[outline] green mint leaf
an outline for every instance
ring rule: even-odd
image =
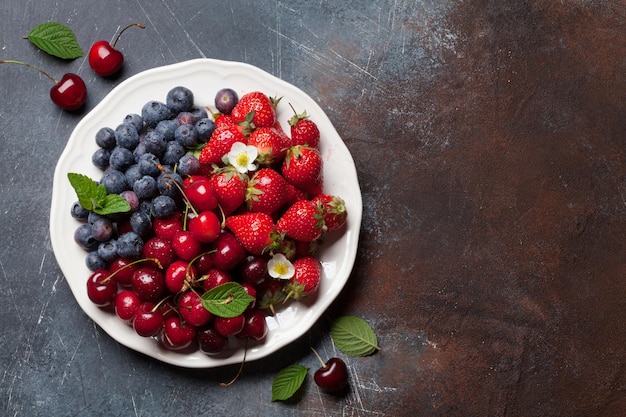
[[[47,53],[62,59],[73,59],[83,56],[83,52],[79,45],[73,32],[67,26],[57,22],[46,22],[35,27],[29,32],[27,37],[29,41],[42,50]]]
[[[281,401],[289,399],[298,391],[305,379],[308,371],[308,370],[305,366],[295,364],[287,367],[281,370],[275,377],[272,384],[272,401]]]
[[[101,204],[101,200],[97,198],[98,193],[97,190],[98,186],[95,181],[94,181],[86,175],[74,173],[68,173],[68,178],[77,195],[79,203],[86,209],[92,211],[97,206]]]
[[[128,212],[131,208],[129,202],[121,196],[117,194],[109,194],[104,197],[103,204],[101,207],[96,207],[93,211],[98,214],[103,215],[118,213]]]
[[[75,173],[68,173],[68,178],[77,195],[80,205],[86,209],[101,215],[128,212],[131,208],[128,202],[121,196],[117,194],[107,194],[106,187],[102,184],[98,184],[86,175]]]
[[[377,337],[373,330],[367,322],[361,318],[355,316],[348,315],[339,318],[332,323],[330,333],[333,341],[337,348],[347,355],[355,357],[363,356],[367,356],[380,349],[377,344]]]
[[[202,304],[208,311],[217,316],[222,317],[229,318],[237,316],[241,314],[246,310],[250,303],[254,298],[248,294],[244,288],[238,282],[227,282],[211,289],[202,295]]]

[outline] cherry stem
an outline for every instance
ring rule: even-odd
[[[245,341],[244,355],[238,371],[232,380],[226,383],[220,383],[220,386],[225,387],[227,387],[233,384],[238,378],[242,373],[246,358],[248,348],[248,344],[249,338],[246,338]]]
[[[53,77],[42,69],[34,65],[26,63],[21,61],[11,60],[0,60],[0,64],[6,63],[11,64],[15,64],[25,66],[35,70],[39,72],[44,75],[50,79],[56,84],[58,84],[58,81]]]
[[[310,348],[321,364],[323,368],[326,368],[326,364],[316,350],[312,347],[310,347]]]
[[[135,26],[140,28],[143,29],[146,27],[143,24],[139,23],[134,23],[127,26],[119,32],[112,45],[111,45],[114,49],[119,39],[123,32],[130,28]]]

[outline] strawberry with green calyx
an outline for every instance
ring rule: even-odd
[[[319,211],[322,215],[324,219],[324,223],[325,231],[333,231],[341,228],[347,223],[347,212],[344,200],[340,197],[322,193],[315,196],[312,200],[316,205]]]
[[[312,196],[318,195],[322,192],[323,184],[323,162],[321,154],[317,149],[300,145],[295,145],[288,149],[282,164],[281,171],[286,180],[296,187],[305,191]]]
[[[296,259],[293,263],[295,272],[286,285],[284,290],[286,291],[285,301],[291,298],[295,300],[300,300],[317,292],[321,281],[322,269],[320,262],[316,257],[310,256]]]
[[[290,184],[284,179],[280,173],[270,168],[262,168],[254,174],[248,182],[248,186],[246,192],[246,202],[249,210],[255,212],[261,212],[269,214],[273,214],[286,203],[287,199],[291,199],[295,192],[290,188]]]
[[[262,255],[273,242],[272,235],[274,231],[274,221],[268,214],[259,212],[249,212],[230,216],[226,218],[225,225],[235,236],[247,252],[253,255]]]
[[[242,128],[237,125],[228,125],[217,127],[204,147],[200,152],[198,159],[201,165],[210,165],[214,164],[223,165],[223,158],[231,149],[233,144],[237,142],[247,143],[247,138],[242,132]]]
[[[292,145],[302,145],[314,148],[319,149],[320,137],[320,132],[317,124],[310,119],[308,114],[305,112],[299,114],[292,108],[294,115],[289,121]]]
[[[297,200],[286,210],[276,223],[276,231],[283,234],[287,237],[297,241],[308,242],[312,242],[320,238],[324,230],[324,224],[323,217],[318,211],[316,204],[309,200]]]
[[[247,116],[251,113],[254,113],[251,122],[256,128],[274,126],[276,119],[276,107],[281,98],[271,99],[266,95],[259,91],[253,91],[243,95],[232,110],[231,115],[234,122],[239,123],[245,121]]]
[[[248,138],[248,144],[256,147],[259,153],[258,158],[259,164],[268,166],[284,158],[287,148],[284,143],[284,139],[274,127],[260,127],[253,131]]]
[[[218,203],[225,215],[229,215],[235,211],[245,203],[247,184],[248,179],[246,175],[238,172],[233,166],[228,166],[213,171],[209,179],[217,197]]]

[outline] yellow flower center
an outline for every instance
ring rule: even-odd
[[[274,271],[280,276],[286,275],[288,271],[288,267],[285,263],[279,262],[281,263],[277,263],[274,267]]]
[[[236,161],[237,165],[247,167],[249,159],[247,153],[243,152],[237,156]]]

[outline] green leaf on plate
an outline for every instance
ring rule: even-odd
[[[68,173],[68,178],[77,195],[78,201],[83,208],[101,215],[113,214],[115,213],[128,212],[131,208],[129,204],[124,198],[117,194],[107,194],[106,187],[102,184],[98,184],[93,180],[84,174],[72,173]]]
[[[301,365],[295,364],[296,365],[291,365],[281,370],[275,377],[272,384],[272,401],[283,401],[292,397],[298,390],[300,388],[306,377],[308,370],[307,368]]]
[[[367,322],[359,317],[349,315],[341,317],[334,321],[331,327],[330,333],[334,343],[340,351],[349,356],[357,357],[369,355],[380,349],[377,344],[377,337],[373,330]]]
[[[202,304],[208,311],[217,316],[227,318],[235,317],[241,314],[246,310],[250,303],[254,298],[248,294],[244,288],[238,282],[227,282],[211,289],[202,295]]]
[[[83,52],[78,43],[74,34],[70,28],[58,22],[47,22],[36,26],[29,32],[27,37],[30,42],[48,54],[64,59],[74,59],[82,56]]]

